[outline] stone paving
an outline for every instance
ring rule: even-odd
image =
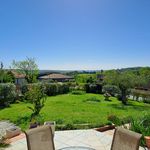
[[[110,150],[111,145],[112,141],[113,134],[113,130],[105,132],[102,133],[102,132],[95,131],[94,129],[89,129],[91,130],[80,130],[62,131],[57,131],[56,130],[54,139],[55,149],[57,150],[65,147],[74,146],[80,146],[92,148],[96,150]],[[5,150],[27,150],[26,141],[25,136],[24,138],[22,134],[22,139],[16,140],[18,141],[13,141],[8,148],[5,148]],[[142,150],[142,148],[139,149]]]

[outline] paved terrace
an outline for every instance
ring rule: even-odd
[[[112,130],[105,132],[102,133],[102,132],[95,131],[94,129],[89,129],[91,130],[80,130],[62,131],[57,131],[56,130],[54,139],[55,149],[57,150],[61,148],[72,146],[81,146],[88,147],[92,148],[96,150],[110,150],[111,145],[112,141],[112,137],[113,137],[114,130]],[[21,134],[21,135],[12,139],[11,138],[11,143],[9,147],[4,149],[5,150],[27,150],[26,139],[24,134]],[[143,148],[140,148],[140,150],[143,150]]]

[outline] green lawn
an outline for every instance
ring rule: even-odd
[[[120,117],[132,116],[135,117],[139,115],[142,115],[142,112],[150,112],[150,105],[139,102],[129,101],[129,105],[127,106],[123,106],[122,103],[115,98],[111,98],[112,101],[104,101],[104,97],[102,95],[94,94],[86,94],[80,95],[64,94],[66,95],[53,96],[48,98],[45,104],[45,107],[42,109],[41,114],[44,118],[44,120],[54,120],[59,124],[89,124],[98,125],[105,124],[109,121],[107,121],[107,116],[110,115],[116,115]],[[21,102],[16,104],[12,104],[9,108],[1,109],[0,112],[0,120],[8,119],[18,124],[24,129],[28,128],[29,122],[29,117],[31,113],[31,111],[26,107],[30,105],[31,104]],[[95,97],[100,100],[102,101],[100,102],[85,101],[90,98]]]

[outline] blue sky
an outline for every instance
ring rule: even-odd
[[[150,0],[0,0],[0,61],[4,62],[5,68],[11,65],[12,60],[22,60],[26,58],[26,56],[35,58],[38,64],[40,69],[58,69],[65,70],[84,69],[88,70],[95,69],[105,69],[129,67],[140,66],[150,66],[149,56],[150,58]]]

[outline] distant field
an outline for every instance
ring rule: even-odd
[[[107,119],[108,115],[116,115],[120,117],[132,116],[135,117],[139,115],[142,115],[142,112],[150,112],[150,105],[138,102],[130,101],[128,106],[123,106],[122,103],[115,98],[111,98],[112,101],[104,101],[104,97],[102,95],[94,94],[86,94],[80,95],[64,94],[66,95],[61,95],[50,97],[48,97],[47,102],[46,100],[45,106],[42,110],[41,113],[44,118],[45,121],[51,120],[55,120],[58,124],[94,124],[105,124],[108,122]],[[7,119],[19,124],[23,129],[26,129],[29,125],[29,121],[28,119],[31,113],[31,111],[26,107],[30,105],[31,104],[21,102],[17,104],[12,104],[11,107],[3,109],[0,110],[0,120]],[[94,97],[100,100],[100,102],[90,101],[88,100]]]

